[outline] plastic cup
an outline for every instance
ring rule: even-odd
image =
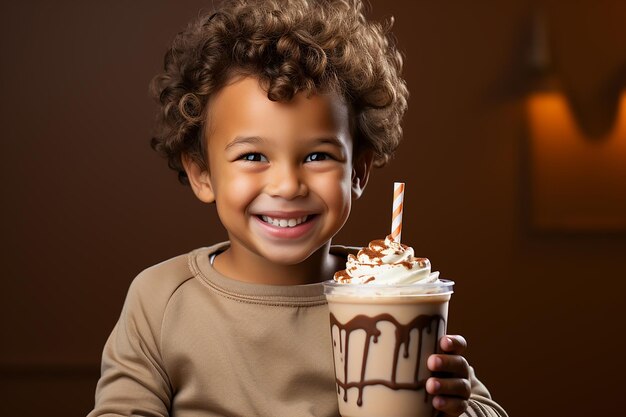
[[[431,375],[426,363],[429,356],[438,351],[439,340],[445,334],[448,315],[448,304],[452,294],[454,282],[441,279],[435,283],[399,285],[341,284],[332,280],[324,282],[324,290],[330,310],[330,324],[339,409],[341,417],[429,417],[434,415],[431,398],[426,392],[425,383]]]

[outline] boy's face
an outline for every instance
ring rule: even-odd
[[[196,165],[186,162],[187,171],[195,194],[205,202],[215,201],[220,219],[227,231],[231,242],[231,250],[245,256],[259,256],[275,264],[292,265],[302,262],[318,250],[327,250],[326,245],[348,219],[352,199],[359,197],[367,181],[371,158],[364,157],[353,163],[353,142],[349,127],[349,115],[347,106],[337,94],[313,95],[298,94],[288,103],[270,101],[255,77],[238,78],[220,90],[209,102],[206,137],[208,158],[208,171],[203,171]]]

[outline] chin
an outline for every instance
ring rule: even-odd
[[[271,262],[278,265],[283,265],[287,266],[296,265],[301,263],[305,261],[312,255],[317,251],[313,249],[307,250],[291,250],[287,248],[276,248],[277,249],[271,252],[266,250],[261,252],[260,255]]]
[[[277,253],[279,254],[274,254],[270,256],[263,256],[268,260],[273,263],[279,265],[290,266],[299,264],[303,262],[308,259],[311,254],[302,255],[298,254],[289,255],[284,253]]]

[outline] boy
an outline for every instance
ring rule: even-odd
[[[320,283],[344,267],[349,248],[329,245],[349,216],[352,201],[364,191],[372,166],[382,166],[396,149],[401,135],[400,122],[406,108],[407,91],[401,75],[402,60],[385,29],[365,21],[359,0],[239,0],[222,3],[218,11],[193,23],[177,37],[165,58],[165,71],[154,79],[153,89],[161,104],[160,128],[152,143],[202,202],[214,203],[230,240],[169,260],[143,271],[131,285],[122,314],[105,347],[95,408],[89,416],[120,415],[196,417],[214,416],[338,416],[327,308]],[[492,401],[461,354],[466,344],[461,336],[445,336],[441,343],[444,354],[429,357],[429,368],[447,377],[430,378],[427,385],[435,407],[447,415],[501,416],[506,413]]]

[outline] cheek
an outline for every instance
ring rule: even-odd
[[[321,176],[315,179],[315,191],[324,201],[328,208],[334,211],[337,216],[342,217],[348,214],[351,204],[351,178],[349,174],[340,170],[327,176]]]
[[[248,204],[258,195],[259,181],[248,176],[239,174],[240,175],[226,175],[217,182],[216,195],[216,201],[218,208],[230,211],[235,210],[240,211],[245,209]]]

